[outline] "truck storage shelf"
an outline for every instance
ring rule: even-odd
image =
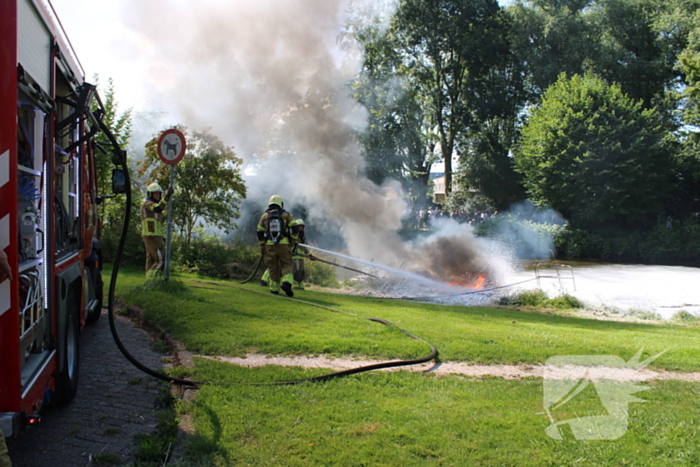
[[[43,261],[43,259],[39,258],[38,259],[34,259],[25,261],[19,264],[19,272],[21,273],[27,270],[37,266],[41,264]]]
[[[18,167],[19,171],[30,175],[37,176],[41,176],[41,172],[35,170],[19,164]]]

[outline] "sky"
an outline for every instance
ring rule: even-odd
[[[93,82],[95,73],[99,76],[103,88],[109,78],[114,80],[117,100],[121,110],[130,108],[136,111],[154,111],[177,112],[169,102],[173,72],[179,65],[176,60],[171,60],[142,28],[156,27],[152,24],[134,21],[131,8],[137,2],[126,0],[51,0],[59,18],[84,69],[87,81]],[[167,10],[176,9],[189,2],[185,0],[147,0],[143,2],[153,6],[148,10],[157,18],[159,9],[167,15]],[[186,25],[177,24],[171,33],[178,37],[186,33]],[[227,0],[203,0],[200,4],[213,5],[226,2]],[[500,4],[508,4],[511,0],[501,0]],[[240,3],[240,0],[228,0],[231,3]]]

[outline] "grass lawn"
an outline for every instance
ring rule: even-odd
[[[306,466],[349,465],[567,466],[582,465],[700,465],[700,449],[697,442],[700,420],[700,390],[697,384],[663,380],[644,384],[652,389],[636,394],[649,402],[629,404],[628,431],[619,439],[607,441],[581,441],[566,435],[564,440],[550,439],[544,431],[550,423],[543,410],[543,380],[535,379],[506,380],[495,378],[482,379],[403,372],[389,373],[375,372],[322,382],[289,386],[253,385],[249,382],[273,382],[323,374],[329,371],[274,367],[250,369],[196,358],[192,379],[225,384],[202,386],[194,403],[180,406],[193,416],[196,434],[189,442],[187,465],[302,465]],[[252,352],[280,355],[318,355],[368,357],[380,359],[413,358],[430,353],[428,346],[405,336],[399,329],[271,294],[256,284],[246,285],[182,275],[167,285],[144,285],[143,272],[120,273],[117,295],[125,302],[143,308],[147,318],[160,324],[189,350],[201,354],[239,356]],[[556,355],[615,355],[627,360],[644,347],[643,359],[666,350],[649,368],[699,372],[700,334],[697,327],[672,324],[645,324],[604,321],[480,307],[458,307],[303,291],[294,297],[352,314],[382,318],[437,345],[442,360],[495,364],[541,364]],[[585,415],[600,415],[601,401],[590,401],[561,414],[562,420]]]

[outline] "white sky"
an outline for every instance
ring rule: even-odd
[[[126,24],[126,16],[123,10],[128,3],[121,0],[51,0],[85,71],[87,80],[92,81],[95,74],[99,75],[102,88],[110,77],[114,80],[117,100],[122,111],[130,107],[135,111],[168,110],[161,104],[164,100],[158,86],[147,78],[153,73],[140,73],[140,70],[153,70],[154,66],[168,67],[167,57],[152,57],[153,48],[138,31],[129,28]],[[177,5],[187,0],[159,0],[160,5]],[[512,0],[499,0],[504,5]],[[242,0],[227,0],[233,2]],[[285,0],[279,0],[282,5]],[[212,2],[208,0],[201,3]],[[142,0],[148,2],[153,0]]]
[[[131,107],[136,111],[160,110],[152,97],[153,84],[148,82],[138,71],[148,69],[152,64],[148,43],[139,39],[138,32],[128,29],[124,22],[122,10],[124,3],[119,0],[51,0],[54,8],[85,71],[86,79],[91,83],[95,74],[99,75],[102,89],[110,77],[114,80],[116,96],[121,110]]]

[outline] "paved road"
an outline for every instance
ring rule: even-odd
[[[42,410],[42,423],[17,438],[7,440],[13,467],[70,467],[94,465],[90,460],[90,456],[101,455],[103,460],[108,456],[121,461],[110,465],[125,466],[133,462],[135,448],[134,437],[139,434],[153,433],[156,425],[154,402],[167,386],[163,383],[141,372],[124,358],[112,338],[106,309],[97,323],[86,326],[81,337],[81,372],[78,393],[70,405]],[[151,340],[146,332],[134,326],[129,319],[118,316],[116,322],[119,335],[124,345],[135,358],[150,368],[161,369],[166,356],[155,352],[151,347]]]

